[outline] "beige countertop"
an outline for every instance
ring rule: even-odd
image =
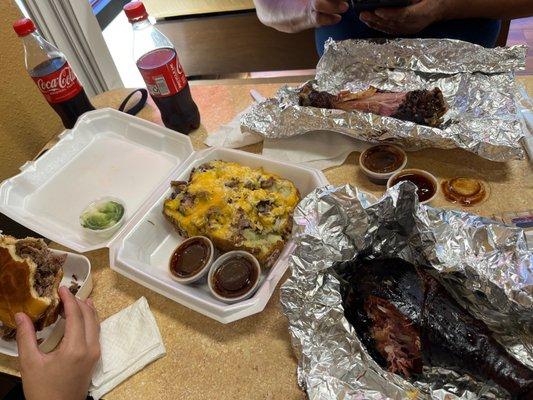
[[[229,12],[233,12],[245,10],[254,10],[255,6],[252,0],[181,0],[177,1],[159,0],[143,0],[146,8],[150,14],[157,19],[182,16],[192,16],[200,14],[207,14]]]
[[[91,261],[94,274],[94,286],[92,297],[102,319],[114,314],[142,296],[146,297],[158,323],[167,351],[166,356],[150,365],[108,394],[106,399],[221,399],[304,399],[305,395],[299,388],[296,381],[296,361],[291,348],[286,319],[282,313],[277,289],[262,313],[225,325],[212,320],[149,290],[110,270],[107,250],[99,250],[86,254]],[[455,176],[475,176],[483,178],[490,186],[490,195],[486,201],[467,210],[486,216],[508,211],[519,211],[533,208],[533,172],[531,164],[527,160],[502,163],[491,162],[461,150],[426,150],[408,153],[408,167],[426,168],[440,179]],[[252,102],[248,91],[253,88],[266,96],[273,95],[280,84],[245,80],[228,82],[223,81],[192,85],[193,95],[199,107],[202,118],[202,128],[190,135],[196,149],[205,147],[203,141],[207,133],[230,120]],[[325,171],[327,177],[333,185],[350,183],[375,194],[382,194],[383,187],[372,184],[363,176],[358,166],[358,153],[352,153],[342,166]],[[97,96],[94,100],[95,107],[117,107],[130,90],[122,89]],[[18,375],[17,359],[0,355],[0,372]],[[159,115],[150,102],[138,116],[160,123]],[[525,83],[530,94],[533,94],[533,77],[523,77],[518,79]],[[439,196],[432,205],[458,208]],[[260,152],[261,144],[249,146],[244,150]]]

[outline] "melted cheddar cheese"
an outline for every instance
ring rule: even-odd
[[[182,235],[189,236],[203,235],[212,239],[217,247],[223,250],[242,249],[252,252],[263,265],[271,264],[273,251],[280,251],[291,232],[293,211],[300,199],[298,191],[292,182],[277,175],[231,162],[214,161],[204,164],[192,171],[188,182],[174,182],[174,194],[164,203],[164,213],[174,224]]]

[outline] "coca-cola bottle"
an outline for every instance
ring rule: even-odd
[[[32,19],[24,18],[17,21],[13,25],[14,30],[23,40],[25,52],[25,65],[29,73],[48,102],[61,118],[65,127],[69,129],[74,126],[79,116],[95,109],[90,102],[82,86],[62,53],[38,34]]]
[[[134,35],[134,43],[133,56],[139,70],[155,103],[158,107],[161,113],[162,120],[165,126],[181,133],[187,134],[199,127],[200,123],[200,116],[197,106],[192,98],[188,82],[174,47],[167,37],[157,30],[148,19],[148,15],[142,2],[136,1],[125,5],[124,10],[133,27]]]

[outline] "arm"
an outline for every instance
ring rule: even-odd
[[[321,26],[337,24],[341,19],[340,14],[348,11],[348,4],[342,0],[254,0],[258,17],[263,24],[283,32],[290,33],[298,32],[307,29]]]
[[[384,8],[378,9],[373,12],[361,12],[360,19],[371,28],[391,34],[416,34],[430,25],[438,21],[454,19],[479,18],[509,19],[533,15],[533,0],[528,0],[413,0],[413,4],[407,7],[395,8]]]

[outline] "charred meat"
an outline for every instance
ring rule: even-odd
[[[468,374],[482,381],[492,381],[508,391],[514,399],[533,399],[533,372],[514,358],[492,336],[488,327],[454,300],[444,287],[422,267],[417,267],[401,259],[355,260],[344,263],[343,269],[351,271],[348,283],[343,289],[343,298],[346,317],[371,355],[383,368],[407,378],[421,374],[423,365],[445,368]]]
[[[380,90],[373,87],[363,91],[357,92],[342,91],[337,96],[326,92],[316,90],[308,83],[301,90],[299,94],[299,104],[303,106],[350,111],[355,110],[368,113],[391,117],[424,125],[436,127],[442,123],[442,118],[448,109],[440,88],[435,88],[431,90],[418,90],[407,92],[389,92]]]

